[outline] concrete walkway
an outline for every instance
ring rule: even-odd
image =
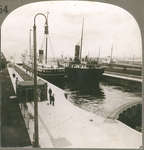
[[[142,134],[129,127],[117,120],[107,119],[101,116],[88,112],[77,107],[72,104],[66,99],[64,95],[65,91],[62,90],[49,83],[48,85],[52,90],[55,94],[55,106],[49,105],[47,101],[39,103],[39,110],[38,108],[39,116],[39,126],[40,148],[49,148],[53,147],[58,148],[139,148],[142,143]],[[28,106],[28,111],[33,114],[33,105],[29,103]],[[15,70],[9,69],[9,73],[13,72]],[[19,75],[17,75],[19,78],[20,81]]]

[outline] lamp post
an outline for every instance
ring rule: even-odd
[[[49,33],[48,32],[47,17],[42,13],[37,13],[34,18],[33,34],[33,40],[34,56],[34,141],[33,146],[35,147],[39,147],[39,138],[38,123],[38,100],[37,85],[37,56],[36,52],[37,48],[36,35],[36,17],[40,15],[44,17],[45,19],[45,34]]]

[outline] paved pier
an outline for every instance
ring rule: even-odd
[[[43,102],[39,102],[38,110],[39,116],[39,127],[40,147],[45,148],[53,148],[51,147],[58,148],[139,148],[142,144],[142,134],[131,128],[121,122],[117,120],[109,119],[105,117],[94,114],[81,109],[75,106],[66,99],[65,95],[65,91],[62,90],[44,80],[52,90],[55,94],[55,106],[49,105],[48,101]],[[29,128],[29,133],[32,141],[33,127],[33,122],[31,121]],[[33,115],[33,104],[27,103],[28,108],[28,112]],[[16,71],[9,67],[9,72],[14,86],[15,88],[15,82],[11,74]],[[16,74],[19,80],[23,80],[17,73]]]

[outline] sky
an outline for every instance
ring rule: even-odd
[[[123,58],[130,57],[141,57],[142,53],[141,38],[140,31],[136,21],[128,12],[123,9],[113,5],[95,2],[73,1],[52,1],[50,2],[39,2],[25,5],[15,10],[11,13],[7,17],[2,25],[2,50],[8,59],[12,56],[15,58],[15,61],[20,61],[22,53],[29,52],[29,30],[33,28],[34,17],[37,13],[41,13],[48,14],[49,35],[48,52],[48,57],[58,57],[62,55],[72,57],[74,56],[74,49],[76,44],[80,43],[81,34],[82,26],[82,21],[84,17],[84,24],[83,45],[82,56],[88,55],[91,57],[98,57],[100,49],[100,57],[105,57],[110,56],[111,52],[111,48],[113,47],[113,57],[119,57]],[[36,17],[37,35],[37,51],[40,49],[45,49],[44,36],[44,29],[45,19],[41,16]]]

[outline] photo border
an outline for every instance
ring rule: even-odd
[[[103,3],[110,4],[117,6],[125,10],[131,14],[134,18],[138,24],[141,34],[142,53],[142,146],[138,149],[144,149],[144,49],[143,51],[144,43],[144,0],[87,0],[90,2],[99,2]],[[54,0],[0,0],[0,5],[5,7],[6,6],[8,12],[4,12],[0,13],[0,53],[1,51],[1,27],[4,20],[11,12],[17,8],[18,8],[24,5],[36,2],[56,1]],[[93,149],[102,150],[106,150],[107,148],[95,148]],[[70,1],[68,0],[57,0],[58,2],[61,1]],[[125,150],[123,149],[119,149],[113,148],[112,149],[119,150]],[[76,1],[87,1],[85,0],[73,0]],[[0,145],[1,143],[1,138],[2,138],[0,134]],[[88,150],[91,148],[82,148]],[[13,148],[12,149],[20,149],[22,148]],[[45,148],[48,149],[56,149],[54,148]],[[0,104],[0,111],[1,109],[1,102]],[[6,149],[2,147],[0,150],[4,149]],[[28,149],[34,149],[32,148],[25,148]],[[61,149],[66,149],[64,148],[58,148]],[[7,150],[11,148],[7,148],[6,148]],[[42,149],[40,148],[35,148],[38,149]],[[112,148],[110,148],[107,149],[111,149]],[[0,125],[1,127],[1,123]],[[71,149],[73,149],[72,147]]]

